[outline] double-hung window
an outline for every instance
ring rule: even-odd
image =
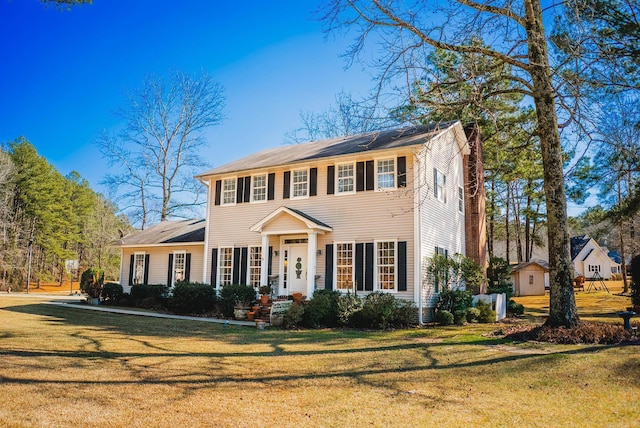
[[[445,174],[438,170],[439,169],[434,168],[434,195],[438,200],[442,202],[446,202],[445,186],[446,182],[446,178]]]
[[[171,286],[174,286],[176,282],[185,280],[186,276],[185,271],[185,267],[186,253],[184,250],[179,252],[174,252],[173,259],[173,281]]]
[[[396,284],[397,282],[396,268],[397,264],[397,260],[396,241],[378,241],[376,244],[376,255],[377,285],[377,289],[383,291],[393,291],[397,290]]]
[[[267,174],[252,176],[251,189],[251,202],[262,202],[267,200]]]
[[[337,243],[335,255],[336,259],[335,266],[336,264],[336,289],[342,291],[354,291],[354,243]]]
[[[292,186],[292,198],[307,198],[309,195],[309,169],[303,169],[301,170],[296,170],[292,171],[292,176],[291,180]]]
[[[348,164],[341,164],[337,165],[336,172],[337,190],[337,194],[350,194],[355,192],[355,172],[354,163]]]
[[[222,205],[232,205],[236,203],[236,178],[227,178],[222,181]]]
[[[262,254],[262,247],[256,246],[249,248],[249,285],[255,287],[259,287],[261,284],[261,276]]]
[[[132,283],[135,285],[144,283],[145,259],[145,253],[141,252],[142,253],[135,253],[134,260],[134,265]]]
[[[233,247],[223,247],[219,249],[219,271],[220,285],[226,285],[232,283],[233,268]]]
[[[464,213],[464,191],[462,186],[458,186],[458,210],[460,214]]]
[[[395,179],[396,175],[395,158],[391,158],[387,159],[378,159],[376,163],[376,190],[392,190],[396,188],[396,181]]]

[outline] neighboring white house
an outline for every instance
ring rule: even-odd
[[[528,262],[523,262],[517,265],[512,268],[512,273],[514,285],[514,292],[516,296],[539,295],[545,295],[545,290],[549,284],[549,266],[546,261],[538,260],[532,260]]]
[[[137,284],[166,284],[173,286],[176,281],[183,280],[195,282],[203,282],[202,272],[203,268],[205,225],[205,219],[165,221],[144,230],[138,231],[120,239],[114,246],[121,248],[121,259],[120,276],[123,287],[127,291],[130,286]]]
[[[571,247],[571,255],[575,270],[577,274],[589,278],[599,277],[605,279],[611,279],[612,275],[612,269],[617,269],[618,264],[612,260],[608,255],[608,251],[599,246],[597,242],[587,234],[582,236],[574,237],[570,239]]]

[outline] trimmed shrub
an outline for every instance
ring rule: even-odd
[[[472,307],[467,309],[466,314],[466,318],[467,322],[471,323],[478,322],[478,318],[480,315],[480,311],[478,308]]]
[[[397,299],[398,303],[395,313],[393,324],[397,327],[408,327],[417,323],[418,315],[418,309],[414,302],[400,299]]]
[[[310,328],[316,328],[320,326],[333,327],[338,326],[338,300],[342,294],[338,291],[328,290],[316,290],[312,299],[305,304],[304,310],[303,325]]]
[[[142,303],[145,299],[152,298],[157,302],[157,305],[160,305],[160,302],[167,296],[168,292],[168,287],[163,284],[138,284],[132,286],[130,293],[133,304],[141,307],[148,308],[149,300],[147,300],[147,306],[142,306]]]
[[[435,314],[434,321],[438,324],[444,326],[450,325],[454,324],[454,315],[450,312],[446,310],[439,310],[435,312]]]
[[[213,311],[217,302],[216,291],[211,285],[202,283],[178,282],[173,289],[173,294],[169,301],[169,305],[172,311],[179,314],[201,314]]]
[[[105,283],[102,289],[101,295],[104,304],[109,305],[118,305],[123,295],[123,287],[118,283],[109,282]]]
[[[473,297],[470,291],[462,290],[444,290],[440,293],[438,302],[436,305],[436,310],[446,310],[452,313],[459,311],[463,311],[472,306]]]
[[[292,329],[296,328],[299,326],[303,319],[305,311],[304,304],[292,303],[288,310],[285,314],[283,318],[283,325],[285,328]]]
[[[363,305],[363,301],[357,295],[349,293],[339,295],[337,302],[337,320],[338,324],[343,326],[350,325],[353,314],[358,312],[362,310]]]
[[[94,298],[99,298],[101,294],[104,281],[104,272],[102,269],[94,268],[90,268],[82,273],[80,283],[80,288],[82,292],[86,293],[89,297]]]
[[[456,310],[453,314],[454,320],[454,324],[458,325],[462,325],[465,323],[466,319],[467,311],[469,309],[458,309],[460,310]]]
[[[507,314],[511,316],[519,316],[524,314],[524,306],[521,304],[516,302],[512,299],[510,299],[507,304]]]
[[[383,292],[372,292],[364,300],[362,311],[361,310],[365,323],[371,328],[375,328],[386,329],[392,326],[394,320],[397,307],[397,299],[391,294]]]
[[[219,293],[219,302],[221,311],[225,317],[229,317],[233,316],[234,307],[239,306],[246,307],[251,305],[256,299],[256,291],[252,286],[239,284],[229,284],[223,286]]]
[[[476,302],[476,307],[480,312],[477,318],[479,323],[494,323],[496,320],[496,312],[492,309],[492,305],[489,303],[485,303],[481,301]]]

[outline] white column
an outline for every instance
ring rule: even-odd
[[[315,287],[315,280],[317,261],[317,232],[308,232],[308,248],[307,265],[308,263],[307,272],[307,298],[310,299],[312,298]]]
[[[266,235],[262,235],[262,240],[261,263],[261,280],[260,285],[269,285],[268,274],[268,265],[269,235],[264,234]]]

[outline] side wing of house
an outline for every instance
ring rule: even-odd
[[[134,247],[122,247],[122,251],[120,276],[123,287],[129,287],[136,284],[166,284],[172,286],[176,281],[183,280],[194,282],[204,282],[202,277],[204,256],[202,244],[191,245],[187,244],[178,244],[174,245],[154,245]]]

